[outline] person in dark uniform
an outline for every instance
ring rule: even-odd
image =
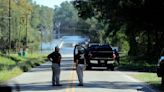
[[[85,57],[84,53],[81,53],[83,52],[79,49],[78,48],[78,52],[75,56],[75,61],[74,61],[76,65],[76,70],[79,82],[78,86],[83,86],[83,74],[85,63]]]
[[[52,62],[52,85],[55,86],[61,86],[60,81],[59,83],[60,79],[60,66],[61,58],[61,54],[59,52],[59,47],[55,47],[55,51],[48,55],[48,59]]]
[[[119,59],[120,61],[120,59],[118,51],[115,49],[114,48],[114,53],[116,56],[116,60],[119,65],[120,63]]]

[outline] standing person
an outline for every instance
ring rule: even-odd
[[[83,73],[85,61],[85,56],[83,52],[82,54],[82,52],[79,48],[78,51],[77,55],[75,55],[75,61],[74,61],[76,65],[76,70],[78,77],[79,82],[78,86],[83,86]]]
[[[160,57],[158,63],[158,68],[161,76],[159,77],[163,77],[161,79],[161,85],[164,86],[164,71],[163,73],[164,69],[164,47],[161,52]]]
[[[55,51],[48,55],[48,59],[52,62],[52,85],[55,86],[61,86],[60,82],[59,84],[60,78],[60,66],[61,58],[61,54],[59,52],[59,47],[56,46],[55,49]]]
[[[22,52],[22,56],[27,57],[28,56],[27,47],[24,47]]]
[[[116,56],[116,60],[118,63],[119,65],[120,63],[119,59],[120,61],[120,59],[118,51],[115,49],[114,48],[114,53]]]

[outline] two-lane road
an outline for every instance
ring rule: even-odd
[[[72,61],[73,60],[62,60],[61,69],[61,75],[60,77],[62,86],[60,87],[55,86],[51,86],[51,79],[52,75],[51,68],[51,64],[52,63],[48,62],[38,67],[33,69],[29,72],[24,73],[8,82],[11,84],[15,82],[19,84],[21,91],[22,92],[157,92],[155,91],[154,91],[140,82],[130,77],[123,73],[118,71],[98,70],[90,70],[84,71],[84,86],[82,87],[77,86],[78,82],[76,72],[73,68],[74,67]]]

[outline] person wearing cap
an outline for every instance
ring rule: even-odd
[[[61,58],[61,54],[59,52],[59,47],[56,46],[55,49],[56,50],[47,56],[47,57],[52,63],[52,86],[61,86],[60,81],[60,66]]]
[[[85,55],[82,51],[82,49],[81,51],[79,47],[78,50],[78,52],[75,56],[75,61],[74,62],[76,65],[76,70],[79,82],[78,86],[83,86],[83,72],[85,64]]]

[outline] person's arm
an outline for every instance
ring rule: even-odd
[[[76,54],[75,56],[74,63],[76,67],[78,63],[78,59]]]
[[[54,53],[52,53],[47,56],[48,60],[52,61],[52,54]]]

